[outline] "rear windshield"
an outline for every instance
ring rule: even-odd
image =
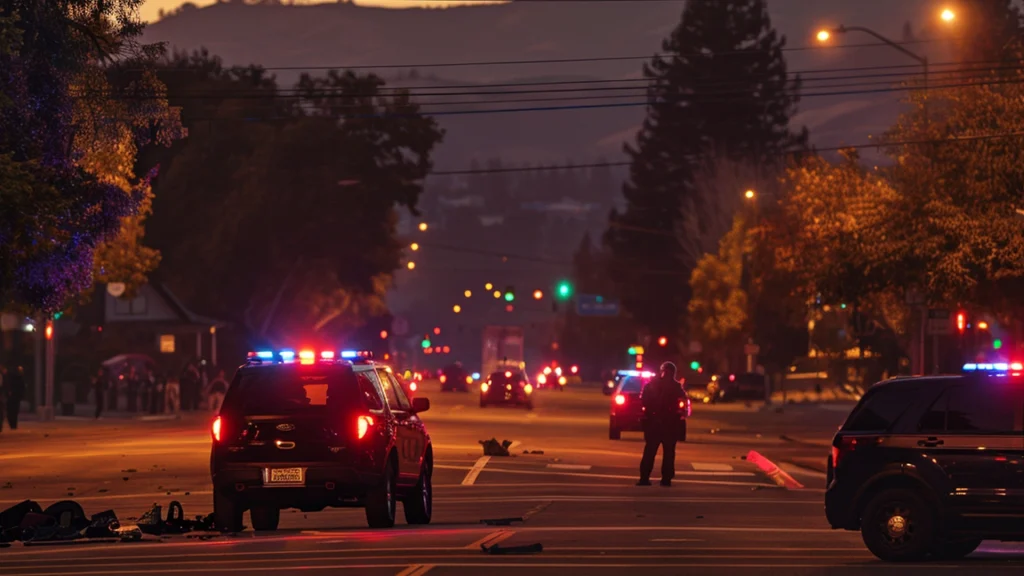
[[[637,393],[641,392],[643,387],[647,381],[639,377],[632,376],[625,378],[620,388],[620,392],[629,393]]]
[[[351,368],[346,366],[318,367],[275,366],[240,372],[236,377],[224,402],[224,411],[249,415],[272,415],[322,412],[355,405],[358,401],[358,385]]]
[[[889,431],[903,413],[913,405],[922,388],[922,382],[895,382],[871,387],[851,413],[843,427],[844,431],[860,432]]]
[[[509,383],[514,384],[518,384],[524,381],[524,378],[522,374],[517,372],[512,372],[510,376],[506,376],[507,372],[494,372],[489,378],[490,381],[495,384],[504,384]]]

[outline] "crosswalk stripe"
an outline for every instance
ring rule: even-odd
[[[733,466],[727,464],[694,462],[690,464],[695,471],[725,472],[733,471]]]

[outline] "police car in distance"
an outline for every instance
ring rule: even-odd
[[[960,559],[972,553],[984,540],[1024,541],[1024,365],[1020,361],[965,364],[963,375],[898,378],[876,384],[864,394],[834,438],[828,462],[825,510],[828,523],[835,529],[860,531],[865,545],[878,558],[888,561],[913,561],[929,557],[946,560]]]
[[[524,372],[517,369],[498,370],[491,374],[487,378],[480,386],[480,407],[483,408],[490,405],[507,405],[522,406],[529,410],[533,409],[533,399],[534,387]]]
[[[408,524],[427,524],[431,521],[433,456],[430,438],[418,415],[430,408],[427,398],[409,399],[388,366],[373,361],[367,352],[305,349],[251,352],[236,373],[221,408],[212,423],[211,469],[215,522],[226,531],[241,531],[244,511],[248,510],[254,530],[276,530],[282,509],[296,508],[308,513],[330,507],[363,507],[370,528],[389,528],[395,524],[397,502],[402,502]]]
[[[649,371],[629,370],[619,371],[619,382],[612,396],[609,418],[609,440],[620,440],[622,431],[643,431],[643,418],[644,410],[641,401],[641,394],[644,387],[655,377],[655,373]],[[680,424],[679,441],[686,441],[687,419],[692,413],[692,403],[688,396],[680,401],[679,410]]]

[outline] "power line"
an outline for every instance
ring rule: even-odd
[[[393,64],[354,64],[293,66],[253,66],[257,69],[267,71],[339,70],[396,69],[478,67],[484,66],[488,67],[517,65],[572,64],[604,62],[649,60],[656,58],[665,59],[679,57],[707,57],[706,53],[657,52],[652,54],[585,57],[508,60],[484,60],[476,61],[407,63]],[[790,52],[877,47],[890,47],[890,45],[882,42],[859,43],[830,45],[807,45],[780,48],[784,52]],[[759,49],[715,51],[712,56],[741,55],[767,51]],[[897,42],[894,44],[906,46],[935,43],[936,39]],[[165,67],[159,71],[185,73],[195,71],[187,67]],[[236,65],[226,69],[246,69],[245,65]],[[137,68],[127,68],[131,71],[142,71],[147,69]]]
[[[923,139],[892,141],[884,141],[826,147],[813,147],[806,149],[796,149],[780,152],[776,156],[786,156],[798,154],[833,152],[848,149],[860,149],[893,147],[928,144],[955,144],[1018,137],[1024,137],[1024,131],[972,135],[945,139]],[[450,176],[543,171],[590,169],[597,168],[631,166],[631,161],[612,161],[577,164],[546,166],[542,165],[534,166],[448,170],[431,171],[427,176]]]

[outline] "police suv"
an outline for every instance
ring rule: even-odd
[[[215,520],[223,530],[241,531],[243,512],[248,509],[254,530],[276,530],[281,509],[297,508],[305,512],[320,511],[327,507],[364,507],[370,528],[390,528],[395,522],[397,502],[401,501],[408,524],[429,524],[432,513],[432,450],[429,436],[418,415],[429,409],[429,400],[418,397],[410,401],[388,366],[374,362],[369,352],[324,350],[251,351],[247,363],[237,370],[222,407],[212,423],[211,467]]]
[[[957,559],[969,555],[985,540],[1024,541],[1024,364],[1015,362],[964,365],[964,375],[900,378],[876,384],[864,395],[834,438],[827,471],[826,516],[833,529],[859,530],[868,549],[879,558],[888,561],[913,561],[929,556],[938,559]]]

